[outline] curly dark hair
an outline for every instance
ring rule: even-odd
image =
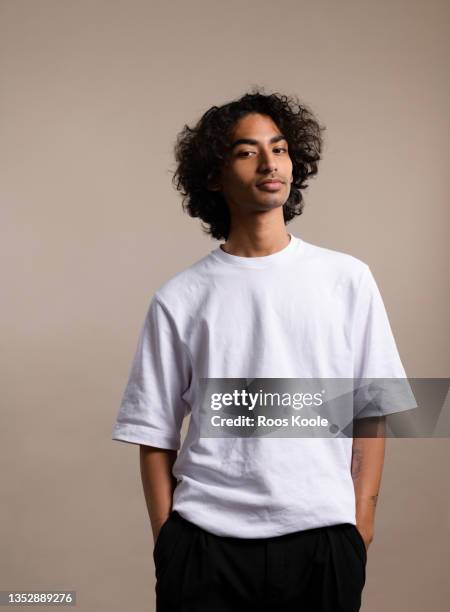
[[[293,179],[289,196],[283,207],[283,216],[286,224],[296,216],[302,214],[304,204],[302,190],[307,187],[307,179],[317,174],[323,146],[322,132],[327,128],[319,124],[311,109],[295,97],[273,93],[269,95],[264,94],[261,87],[256,87],[250,92],[237,99],[218,107],[214,106],[205,112],[193,129],[186,124],[177,137],[174,151],[177,164],[172,181],[175,187],[183,195],[182,208],[192,217],[198,217],[203,221],[202,230],[216,239],[227,239],[230,231],[230,212],[222,192],[207,189],[210,182],[217,179],[229,153],[229,141],[233,128],[239,119],[251,113],[258,113],[271,117],[288,142],[290,156],[293,166]]]

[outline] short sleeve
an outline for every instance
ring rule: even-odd
[[[154,296],[149,307],[140,333],[131,368],[113,431],[112,439],[117,440],[175,450],[180,449],[180,436],[183,420],[188,411],[188,405],[183,398],[191,383],[191,362],[187,348],[179,337],[175,322],[164,305]]]
[[[353,347],[353,372],[354,382],[357,392],[355,396],[357,400],[356,409],[359,417],[372,416],[379,416],[416,408],[417,404],[409,384],[398,350],[382,297],[377,284],[369,267],[366,265],[361,278],[358,290],[354,314],[352,339]]]

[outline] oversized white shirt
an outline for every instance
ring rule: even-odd
[[[246,538],[270,537],[301,530],[346,522],[356,524],[354,487],[351,475],[352,437],[310,438],[239,437],[207,438],[200,436],[199,415],[199,380],[213,378],[402,378],[406,376],[378,287],[368,265],[351,255],[317,246],[291,234],[288,246],[273,254],[261,257],[242,257],[229,254],[219,247],[163,284],[152,296],[143,324],[113,433],[114,440],[171,449],[180,449],[172,470],[177,481],[172,508],[188,520],[214,534]],[[190,413],[189,427],[181,449],[181,425]],[[399,411],[388,404],[381,406],[383,414]],[[412,396],[400,409],[417,407]]]

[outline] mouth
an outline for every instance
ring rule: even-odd
[[[277,180],[269,180],[271,181],[266,181],[258,184],[257,187],[262,190],[267,191],[275,191],[281,188],[283,184],[281,181]]]

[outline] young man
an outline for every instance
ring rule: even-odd
[[[187,213],[202,220],[208,234],[226,242],[158,288],[150,302],[112,438],[140,445],[141,475],[154,537],[157,610],[193,612],[277,609],[316,612],[355,612],[360,609],[368,550],[374,534],[374,519],[384,457],[384,435],[365,437],[287,437],[247,436],[202,437],[200,429],[201,380],[406,377],[380,293],[368,265],[351,255],[316,246],[287,231],[286,224],[302,212],[305,181],[316,174],[322,148],[322,128],[307,108],[285,96],[254,92],[228,104],[208,110],[193,129],[185,127],[176,144],[176,186],[185,195]],[[180,450],[180,431],[184,417],[191,414],[188,432]],[[379,421],[393,409],[384,403]]]

